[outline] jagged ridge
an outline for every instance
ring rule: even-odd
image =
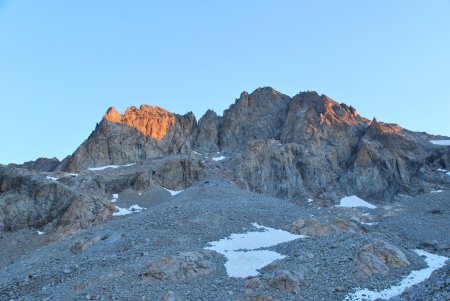
[[[82,170],[89,167],[116,164],[125,164],[171,154],[191,154],[192,150],[209,153],[218,151],[228,154],[232,163],[226,176],[238,183],[243,188],[284,198],[294,199],[309,196],[318,196],[325,199],[335,199],[341,194],[359,194],[365,197],[379,198],[402,192],[417,193],[423,185],[421,169],[438,160],[446,166],[446,158],[424,139],[425,134],[410,132],[394,124],[386,124],[375,120],[371,121],[359,115],[353,107],[335,102],[329,97],[312,92],[302,92],[291,98],[271,88],[260,88],[249,94],[245,92],[220,116],[210,110],[197,122],[193,114],[179,115],[171,113],[159,107],[145,106],[128,108],[123,115],[111,107],[91,135],[74,153],[60,164],[58,169],[68,171]]]

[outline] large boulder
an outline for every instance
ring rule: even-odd
[[[391,268],[395,268],[409,266],[410,264],[405,254],[400,249],[385,241],[381,240],[376,240],[373,242],[365,245],[357,252],[354,271],[354,275],[359,279],[369,278],[375,275],[381,275],[385,276],[389,273]]]

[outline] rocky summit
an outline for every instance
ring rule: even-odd
[[[42,158],[21,164],[0,165],[0,300],[242,300],[253,301],[286,300],[450,300],[450,147],[450,138],[410,131],[397,125],[364,118],[352,107],[315,92],[302,92],[291,98],[271,88],[260,88],[251,93],[244,92],[221,116],[210,109],[197,121],[193,114],[177,115],[157,106],[128,107],[123,114],[110,107],[90,136],[69,156],[63,160]]]

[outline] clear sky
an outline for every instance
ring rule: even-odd
[[[180,115],[193,110],[198,120],[209,107],[220,114],[245,90],[250,92],[259,87],[270,86],[291,97],[301,91],[315,90],[336,100],[353,106],[365,117],[399,124],[405,128],[450,136],[450,0],[381,0],[377,1],[345,0],[307,0],[147,1],[80,0],[74,1],[50,0],[0,0],[0,163],[21,162],[43,156],[63,158],[71,153],[86,139],[109,106],[114,106],[122,112],[127,106],[145,104],[158,105]]]

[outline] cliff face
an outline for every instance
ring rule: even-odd
[[[175,115],[159,107],[155,106],[142,105],[139,110],[134,106],[126,109],[125,113],[123,115],[117,112],[114,107],[109,108],[103,118],[112,123],[121,123],[137,130],[144,135],[151,137],[156,140],[161,140],[166,137],[168,128],[174,125],[176,120]]]
[[[190,113],[182,116],[173,114],[161,108],[143,105],[139,110],[135,107],[128,108],[123,115],[118,113],[114,108],[110,108],[96,128],[86,141],[68,158],[62,162],[58,169],[69,171],[76,171],[91,167],[138,162],[150,158],[171,154],[183,153],[190,149],[197,123],[194,115]]]
[[[74,171],[104,165],[121,165],[172,154],[191,154],[192,149],[202,153],[225,152],[231,159],[227,175],[243,188],[280,197],[293,199],[308,196],[318,196],[334,200],[341,194],[358,194],[365,197],[384,197],[400,192],[416,192],[419,187],[417,180],[421,175],[421,168],[434,164],[439,156],[440,166],[447,164],[446,156],[427,142],[429,135],[410,132],[397,125],[371,121],[359,115],[353,107],[338,103],[326,96],[311,92],[302,92],[292,98],[270,88],[260,88],[249,94],[245,92],[224,113],[222,117],[210,110],[197,122],[192,112],[182,116],[169,112],[159,107],[143,105],[139,108],[131,107],[121,114],[111,107],[91,135],[73,154],[59,165],[58,170]]]

